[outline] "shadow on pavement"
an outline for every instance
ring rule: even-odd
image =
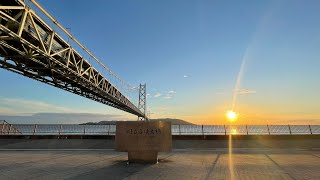
[[[71,178],[67,178],[70,180],[92,179],[106,179],[110,180],[117,179],[123,179],[136,173],[137,173],[150,166],[152,166],[152,164],[137,164],[135,163],[127,164],[127,161],[114,161],[115,163],[109,166],[88,172],[87,173],[79,174],[78,175]]]

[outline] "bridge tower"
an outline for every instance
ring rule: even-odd
[[[138,116],[138,120],[148,120],[147,116],[146,115],[146,84],[140,84],[139,91],[139,98],[138,109],[145,115],[143,116]]]

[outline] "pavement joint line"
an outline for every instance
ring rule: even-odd
[[[174,156],[176,153],[172,151],[171,151],[169,155],[166,157],[160,160],[164,160],[165,160],[169,158],[170,157]],[[156,180],[161,179],[161,178],[163,175],[163,173],[159,173],[161,174],[157,177],[156,176]],[[161,163],[161,161],[160,162],[158,158],[158,163]]]
[[[169,155],[166,157],[160,160],[165,160],[169,158],[170,157],[174,156],[175,155],[174,151],[171,151]]]
[[[303,148],[291,149],[293,148],[288,149],[278,148],[280,149],[272,148],[233,148],[233,150],[241,152],[244,151],[256,151],[260,152],[273,151],[307,151],[311,149],[301,149]],[[191,151],[211,151],[215,152],[228,151],[229,148],[180,148],[178,149],[173,149],[172,151],[178,152]]]
[[[294,180],[298,180],[294,177],[281,166],[275,161],[267,154],[264,155],[271,161],[279,168],[283,171],[291,178]]]
[[[317,155],[313,153],[309,153],[312,155],[316,157],[320,158],[320,156]]]
[[[210,167],[209,171],[208,171],[206,176],[205,179],[205,180],[209,180],[210,179],[210,175],[211,175],[215,167],[215,166],[217,163],[219,159],[220,155],[220,154],[221,153],[217,154],[217,156],[215,160],[211,166]]]

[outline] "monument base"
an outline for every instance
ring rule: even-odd
[[[157,163],[158,161],[158,152],[156,151],[129,151],[128,154],[128,159],[129,163]]]

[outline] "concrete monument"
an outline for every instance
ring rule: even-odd
[[[158,152],[167,152],[172,150],[171,122],[153,121],[119,121],[116,125],[116,150],[123,152],[128,152],[128,162],[149,163],[157,163]]]

